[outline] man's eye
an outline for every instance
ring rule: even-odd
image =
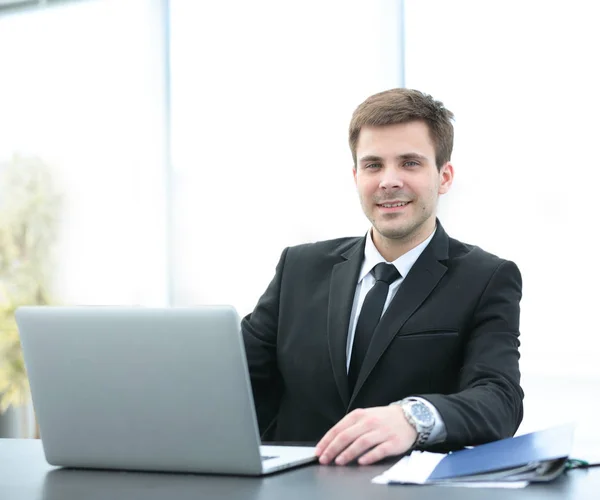
[[[404,163],[405,166],[410,167],[414,167],[419,165],[419,163],[415,161],[408,161]]]
[[[379,163],[373,163],[365,165],[365,169],[376,169],[381,167],[381,164]]]

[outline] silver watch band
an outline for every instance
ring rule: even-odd
[[[416,419],[411,410],[413,404],[423,405],[427,412],[431,413],[428,407],[418,400],[409,398],[392,403],[393,404],[399,404],[401,407],[409,424],[414,428],[417,434],[417,437],[411,448],[420,447],[427,443],[435,424],[435,420],[432,420],[429,425],[424,425]]]

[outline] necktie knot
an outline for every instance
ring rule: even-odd
[[[392,283],[401,276],[400,274],[394,265],[386,263],[379,263],[373,268],[372,273],[377,281],[382,281],[388,284],[388,285]]]

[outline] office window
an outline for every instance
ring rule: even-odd
[[[250,312],[273,275],[280,254],[287,245],[366,232],[368,224],[361,212],[351,176],[352,161],[347,142],[347,129],[353,109],[369,94],[399,85],[401,75],[398,1],[387,0],[282,2],[265,0],[253,2],[191,2],[172,0],[171,5],[171,59],[173,182],[173,240],[174,302],[178,304],[233,303],[243,315]]]
[[[165,187],[165,89],[163,2],[143,0],[98,0],[70,3],[50,8],[17,11],[0,16],[0,110],[0,164],[39,163],[49,170],[61,202],[52,298],[58,303],[117,304],[143,303],[162,304],[166,302]]]

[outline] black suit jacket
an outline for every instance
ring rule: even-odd
[[[346,368],[346,345],[352,304],[364,255],[365,238],[345,238],[287,248],[281,256],[275,276],[253,312],[242,320],[242,329],[260,430],[264,440],[316,442],[352,409],[386,405],[409,396],[418,396],[428,400],[438,409],[446,426],[447,438],[437,450],[449,450],[508,437],[514,434],[522,419],[522,393],[518,360],[521,275],[515,264],[449,237],[438,222],[437,231],[404,280],[377,327],[353,392],[349,392]]]

